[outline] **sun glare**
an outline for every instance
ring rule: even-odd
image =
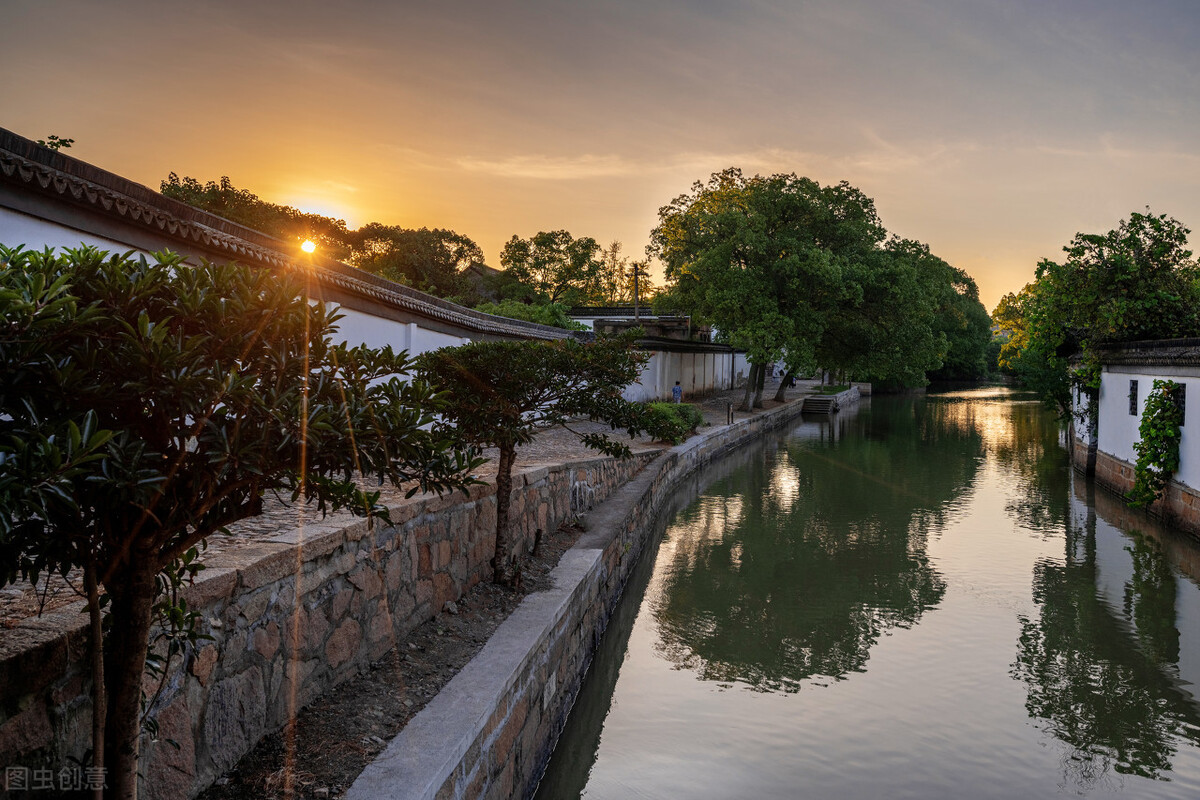
[[[311,253],[315,252],[316,248],[316,244],[310,240],[306,239],[301,245],[301,249],[306,253]]]

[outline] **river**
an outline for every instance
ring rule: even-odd
[[[539,800],[663,798],[1030,798],[1053,797],[1200,798],[1200,550],[1194,540],[1163,528],[1070,471],[1057,422],[1030,396],[998,387],[903,398],[877,397],[830,419],[806,420],[716,466],[681,492],[611,622],[538,793]]]

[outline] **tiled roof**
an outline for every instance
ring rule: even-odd
[[[237,261],[278,269],[296,265],[285,242],[192,207],[102,169],[44,147],[0,127],[0,181],[72,205],[86,208],[127,226],[148,228],[176,242],[181,253],[198,246]],[[573,335],[562,329],[477,312],[327,258],[316,258],[320,283],[473,332],[517,338],[558,339]]]

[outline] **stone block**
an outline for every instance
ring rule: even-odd
[[[528,713],[529,705],[527,696],[522,695],[513,701],[508,717],[504,724],[491,749],[493,762],[499,761],[504,762],[512,760],[513,748],[524,727]]]
[[[8,764],[13,763],[20,757],[51,744],[52,730],[45,705],[35,701],[0,725],[0,763]]]
[[[230,567],[215,567],[206,565],[205,569],[200,572],[195,583],[183,588],[181,598],[186,601],[191,608],[204,608],[218,602],[229,600],[236,592],[238,577],[237,569]]]
[[[192,728],[192,717],[185,698],[179,697],[156,715],[158,727],[158,741],[144,767],[146,796],[151,799],[161,798],[165,800],[192,796],[191,789],[196,777],[196,759]],[[167,740],[175,742],[177,746],[172,746]]]
[[[348,586],[336,592],[333,599],[330,616],[331,620],[336,623],[344,617],[350,605],[352,597],[354,593]]]
[[[253,631],[251,642],[254,651],[268,661],[271,661],[279,650],[280,644],[280,629],[275,621],[270,621],[265,625]]]
[[[346,579],[368,598],[373,598],[382,594],[384,584],[377,567],[372,564],[367,564],[360,567],[349,575]]]
[[[448,574],[444,573],[439,573],[434,575],[433,579],[434,593],[434,609],[440,612],[444,607],[447,601],[457,600],[460,595],[454,582]]]
[[[209,644],[199,649],[191,661],[190,672],[195,676],[202,686],[207,686],[217,661],[219,653],[218,647],[214,644]]]
[[[419,580],[416,585],[415,601],[419,605],[429,603],[434,599],[434,585],[432,580]]]
[[[326,645],[325,652],[327,662],[331,668],[335,669],[350,660],[356,655],[361,639],[362,629],[358,622],[352,619],[346,621],[333,632]]]
[[[296,549],[290,545],[264,543],[247,546],[234,552],[239,556],[245,556],[238,559],[239,582],[242,587],[255,588],[266,586],[286,576],[294,574],[298,569]]]
[[[219,772],[231,768],[262,734],[266,708],[265,689],[260,671],[256,667],[216,683],[210,695],[205,709],[204,740],[209,757]]]

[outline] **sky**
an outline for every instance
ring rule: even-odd
[[[987,308],[1032,279],[1039,258],[1056,258],[1076,232],[1105,232],[1146,205],[1200,231],[1200,5],[1196,0],[825,0],[400,1],[149,0],[5,0],[0,43],[0,126],[34,139],[54,134],[76,139],[69,154],[155,189],[171,171],[205,181],[225,176],[267,200],[342,218],[355,227],[368,222],[453,229],[477,241],[494,267],[507,239],[555,229],[623,244],[626,255],[641,256],[660,208],[714,172],[736,165],[748,174],[793,173],[831,184],[845,179],[872,198],[888,231],[921,242],[974,277]]]

